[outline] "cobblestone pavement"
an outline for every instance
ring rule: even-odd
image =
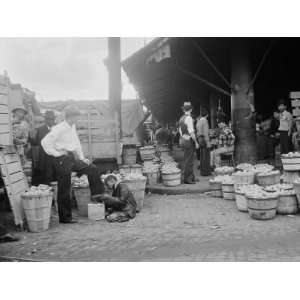
[[[144,210],[128,223],[110,224],[105,221],[92,222],[87,219],[81,218],[79,224],[68,225],[64,224],[58,225],[54,219],[50,230],[42,233],[19,233],[22,241],[12,244],[0,244],[0,256],[5,256],[36,260],[57,261],[300,261],[300,216],[277,216],[274,220],[266,221],[251,220],[247,213],[238,212],[234,202],[210,197],[205,195],[189,194],[174,196],[160,196],[156,195],[146,196]]]

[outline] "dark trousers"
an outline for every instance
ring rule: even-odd
[[[36,168],[33,168],[32,181],[32,185],[36,185],[37,186],[40,184],[50,185],[52,181],[57,181],[56,177],[54,164],[53,159],[52,157],[47,155],[44,159],[43,166],[36,166]]]
[[[211,175],[210,157],[210,151],[206,145],[202,145],[204,146],[200,146],[199,151],[200,149],[200,172],[201,176],[207,176]]]
[[[193,168],[194,157],[195,149],[194,143],[190,140],[181,139],[180,144],[181,147],[184,152],[183,172],[184,182],[191,182],[195,180],[195,178]]]
[[[0,224],[0,236],[2,236],[8,233],[8,232],[4,226]]]
[[[288,134],[288,131],[280,131],[280,142],[281,150],[281,154],[286,154],[290,152],[290,138]]]
[[[70,220],[72,218],[71,205],[70,193],[71,185],[71,175],[72,171],[79,172],[88,176],[89,184],[92,196],[98,195],[104,193],[104,185],[100,179],[100,175],[99,171],[95,165],[93,164],[88,165],[81,161],[76,160],[71,156],[64,156],[57,158],[53,158],[53,162],[55,171],[57,177],[58,185],[58,206],[59,220],[62,221]]]

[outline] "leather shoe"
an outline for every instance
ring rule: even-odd
[[[70,219],[66,220],[61,220],[60,223],[69,224],[73,224],[78,223],[78,221],[74,219]]]

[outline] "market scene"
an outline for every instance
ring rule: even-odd
[[[153,38],[125,58],[121,57],[122,38],[98,38],[107,42],[107,57],[101,62],[106,67],[108,79],[108,99],[100,100],[64,99],[41,101],[36,92],[15,81],[9,70],[0,70],[0,261],[258,261],[300,261],[300,84],[298,79],[300,38],[197,38],[161,37]],[[131,99],[122,98],[122,75],[127,77],[137,96]]]

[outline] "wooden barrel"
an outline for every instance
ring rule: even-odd
[[[147,185],[154,185],[158,183],[159,179],[159,173],[158,171],[156,172],[149,172],[144,174],[147,178]]]
[[[298,171],[283,171],[283,176],[282,174],[283,181],[284,183],[288,183],[293,184],[295,180],[299,178],[300,176],[300,172]]]
[[[136,145],[124,145],[123,150],[123,155],[122,153],[123,159],[123,164],[127,165],[131,165],[136,164],[136,160],[137,152]]]
[[[180,172],[170,173],[162,173],[162,180],[164,185],[172,187],[177,186],[181,184],[181,172],[179,171]]]
[[[91,197],[90,188],[88,187],[74,187],[74,191],[75,197],[77,203],[78,211],[78,215],[84,217],[88,217],[88,204],[91,203]]]
[[[143,207],[145,194],[146,180],[146,178],[144,179],[125,180],[121,181],[126,184],[132,193],[137,203],[137,212],[141,211]]]
[[[52,198],[53,198],[52,192],[34,195],[25,194],[21,195],[23,208],[24,208],[25,215],[28,226],[29,231],[34,232],[39,232],[43,231],[48,230],[49,226],[50,219],[51,213]]]
[[[229,200],[234,201],[235,199],[235,195],[234,184],[224,184],[223,182],[222,187],[223,198],[226,200]]]
[[[280,174],[279,172],[275,174],[264,174],[258,173],[256,176],[257,180],[259,185],[264,186],[268,186],[278,184],[280,183]]]
[[[273,219],[276,215],[277,208],[278,204],[278,198],[280,197],[268,198],[253,198],[248,195],[247,194],[248,207],[248,211],[251,218],[259,220],[264,220]]]
[[[156,150],[154,146],[146,146],[148,147],[143,147],[139,148],[139,150],[141,158],[142,161],[153,160],[155,157]]]
[[[281,159],[282,163],[284,172],[285,171],[300,171],[300,155],[299,157],[295,156],[291,157],[287,157],[283,155],[282,154]]]
[[[246,197],[244,193],[242,192],[236,191],[235,194],[235,198],[237,209],[242,212],[248,212],[248,202]]]
[[[221,198],[223,197],[222,186],[222,182],[212,181],[209,182],[211,194],[212,197]]]
[[[277,209],[277,213],[280,214],[284,215],[289,214],[296,214],[298,211],[298,203],[297,198],[295,194],[285,195],[281,194],[279,197],[278,205]]]

